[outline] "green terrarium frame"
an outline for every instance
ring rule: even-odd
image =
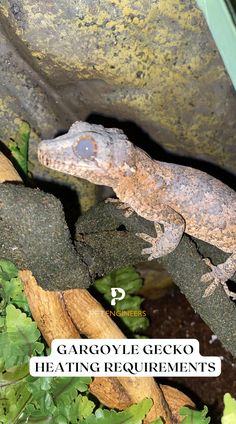
[[[197,0],[198,5],[204,13],[207,23],[212,34],[218,49],[221,55],[224,62],[226,68],[236,90],[236,0]]]

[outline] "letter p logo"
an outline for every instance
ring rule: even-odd
[[[111,295],[113,299],[111,300],[111,304],[113,307],[116,303],[116,301],[119,301],[125,298],[125,290],[121,288],[114,287],[112,288],[111,289]],[[120,294],[120,296],[118,296],[116,295]]]

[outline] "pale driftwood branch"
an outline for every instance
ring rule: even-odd
[[[6,182],[7,181],[11,181],[22,182],[22,180],[10,161],[0,152],[0,183]]]
[[[51,292],[43,290],[40,286],[38,286],[30,271],[24,270],[19,273],[20,277],[24,284],[24,291],[33,317],[46,342],[49,346],[54,338],[81,338],[77,328],[73,323],[68,314],[60,292]]]
[[[102,306],[84,289],[78,289],[61,292],[51,292],[45,291],[38,286],[31,272],[26,270],[20,272],[20,276],[23,282],[25,291],[30,307],[32,314],[49,346],[54,338],[78,338],[80,333],[90,338],[115,339],[126,338],[121,331],[106,313]],[[153,406],[145,421],[146,424],[161,416],[166,424],[181,423],[181,418],[178,414],[180,407],[185,405],[194,406],[193,402],[185,395],[176,389],[165,386],[159,387],[153,378],[147,377],[132,377],[123,378],[99,377],[95,378],[90,386],[90,391],[105,405],[112,408],[123,409],[134,403],[138,402],[145,398],[152,398],[153,402]]]

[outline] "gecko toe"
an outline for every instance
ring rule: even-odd
[[[149,255],[149,257],[147,259],[149,262],[157,257],[157,250],[156,243],[156,239],[144,233],[138,233],[135,235],[141,238],[146,242],[151,244],[151,247],[146,248],[142,249],[141,255]]]
[[[126,219],[127,218],[134,214],[135,210],[131,208],[133,207],[131,207],[126,203],[118,203],[117,205],[117,209],[125,211],[124,215],[125,215]]]
[[[149,235],[145,233],[136,233],[135,235],[139,237],[145,241],[153,245],[154,245],[154,240],[156,243],[156,240],[152,237]]]
[[[151,248],[146,248],[142,249],[142,253],[141,251],[142,255],[151,255],[153,253]]]
[[[228,297],[230,297],[234,300],[236,300],[236,293],[230,291],[226,283],[227,279],[220,269],[216,265],[215,268],[212,264],[212,271],[203,275],[200,281],[204,283],[208,283],[209,285],[205,291],[203,297],[208,297],[212,295],[212,294],[215,290],[217,286],[221,284],[223,286],[224,290]]]
[[[121,201],[119,199],[115,198],[106,198],[104,202],[107,204],[110,203],[118,203]]]
[[[124,214],[126,218],[128,218],[134,214],[134,209],[133,211],[130,207],[129,209],[126,209]]]
[[[202,259],[205,264],[211,269],[215,268],[214,267],[214,266],[209,258],[204,258]]]
[[[119,199],[115,198],[108,198],[104,200],[107,205],[108,203],[115,204],[117,208],[117,209],[124,210],[125,212],[125,214],[124,214],[126,218],[130,217],[134,212],[134,210],[126,203],[122,203]]]
[[[213,281],[208,287],[205,291],[203,297],[204,298],[211,296],[214,292],[216,288],[220,282],[218,281]]]
[[[214,281],[214,277],[213,272],[210,272],[205,274],[201,277],[200,281],[203,283],[208,283],[212,281],[213,279]]]
[[[150,256],[146,259],[149,261],[153,260],[155,257],[153,254],[153,252],[152,248],[146,248],[142,249],[142,250],[141,254],[147,256],[145,255],[149,255]]]

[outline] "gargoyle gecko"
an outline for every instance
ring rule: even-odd
[[[144,249],[141,253],[149,255],[149,260],[163,256],[174,250],[179,243],[184,232],[217,247],[231,255],[224,263],[214,266],[209,259],[205,259],[206,264],[210,267],[211,271],[202,276],[201,281],[209,284],[204,296],[210,295],[218,284],[222,284],[226,293],[236,299],[236,294],[229,291],[226,281],[232,277],[236,270],[236,193],[222,182],[199,170],[184,166],[153,160],[143,151],[132,144],[121,130],[82,122],[75,122],[71,127],[68,133],[51,140],[44,140],[39,144],[38,155],[40,162],[47,167],[75,176],[83,178],[93,183],[112,187],[120,201],[144,218],[154,222],[157,235],[155,238],[143,233],[136,234],[152,246]]]

